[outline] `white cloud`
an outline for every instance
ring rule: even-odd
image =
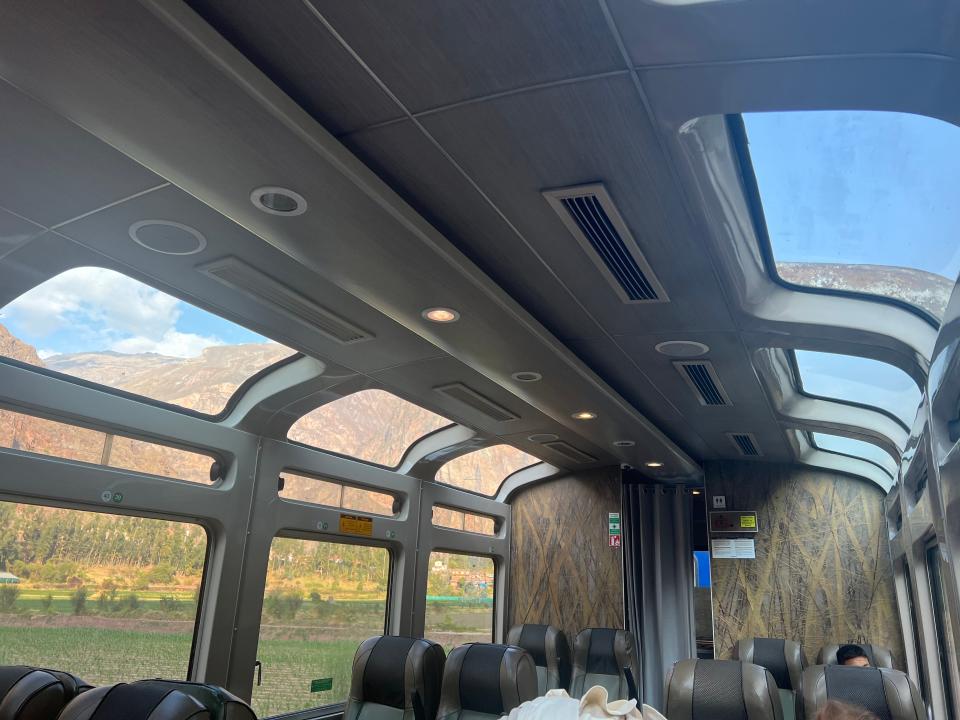
[[[217,345],[224,345],[222,341],[215,337],[210,337],[189,333],[183,333],[169,328],[161,338],[157,339],[140,336],[129,337],[112,344],[109,349],[117,352],[130,354],[151,353],[177,357],[194,357],[200,354],[205,348]]]
[[[47,349],[39,349],[37,352],[38,357],[44,360],[56,355],[59,354],[58,352],[53,350]]]

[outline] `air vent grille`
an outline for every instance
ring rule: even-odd
[[[728,437],[742,456],[751,457],[758,457],[762,455],[754,435],[749,433],[728,433]]]
[[[435,387],[434,390],[452,399],[469,407],[496,422],[505,422],[519,419],[519,416],[466,385],[461,383],[454,383],[446,385]]]
[[[692,362],[679,362],[673,363],[678,371],[694,392],[700,403],[707,406],[722,406],[731,405],[730,399],[721,383],[713,365],[707,361],[694,361]]]
[[[371,339],[373,335],[265,274],[234,257],[228,257],[198,268],[203,273],[225,285],[267,305],[286,317],[324,335],[328,338],[342,344],[351,344]]]
[[[604,187],[598,184],[543,192],[545,197],[623,301],[628,303],[663,302],[668,300],[665,292]]]
[[[580,450],[564,441],[544,442],[543,446],[568,459],[579,464],[584,464],[596,462],[597,458],[585,452]]]

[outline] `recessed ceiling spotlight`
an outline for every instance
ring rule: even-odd
[[[542,376],[540,373],[532,371],[520,371],[512,374],[511,377],[515,380],[521,382],[536,382],[541,380]]]
[[[618,440],[613,442],[613,446],[622,448],[631,447],[635,446],[635,441],[629,440]]]
[[[699,495],[701,494],[701,490],[695,490],[692,490],[692,494],[695,495]]]
[[[658,468],[663,467],[664,463],[659,461],[649,461],[644,463],[645,466],[649,468]]]
[[[424,318],[432,322],[439,323],[450,323],[455,322],[460,319],[460,313],[452,308],[442,307],[434,307],[423,310],[421,314]]]
[[[710,348],[706,344],[694,341],[676,340],[662,342],[656,345],[655,349],[660,353],[670,357],[681,358],[689,358],[701,356],[709,352]]]
[[[143,248],[162,254],[179,256],[192,255],[200,252],[206,248],[207,241],[203,234],[194,228],[184,224],[172,221],[151,219],[135,222],[129,228],[128,232],[131,239]]]
[[[307,202],[303,196],[289,189],[275,186],[265,186],[257,188],[251,192],[250,199],[255,207],[269,214],[284,216],[294,216],[303,214],[307,209]]]
[[[532,442],[536,443],[541,444],[549,442],[554,442],[560,438],[555,434],[549,433],[539,433],[530,435],[527,439]]]
[[[597,417],[597,413],[590,411],[579,411],[572,414],[572,418],[579,420],[591,420]]]

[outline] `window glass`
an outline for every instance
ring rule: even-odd
[[[279,491],[280,497],[336,508],[340,508],[388,516],[394,515],[394,505],[395,499],[393,495],[355,487],[288,472],[283,472],[283,486]]]
[[[96,464],[209,485],[212,457],[149,442],[101,432],[6,410],[0,410],[0,447],[52,456],[65,459]]]
[[[960,221],[960,197],[953,190],[960,185],[960,130],[952,124],[922,116],[901,113],[860,111],[816,111],[744,114],[743,118],[777,272],[784,280],[802,286],[857,291],[905,301],[941,319],[960,268],[960,248],[954,230]]]
[[[434,552],[430,554],[424,637],[441,644],[448,653],[454,647],[469,642],[491,642],[493,633],[493,607],[495,572],[493,560],[489,558],[441,552]]]
[[[928,547],[926,551],[926,561],[937,641],[943,687],[947,708],[947,717],[951,719],[955,717],[954,708],[954,699],[953,674],[956,670],[956,653],[952,631],[952,622],[946,602],[945,588],[943,583],[941,554],[937,544]]]
[[[450,420],[380,389],[369,389],[350,394],[326,404],[301,417],[289,430],[288,436],[290,440],[380,465],[394,467],[399,464],[406,450],[417,440],[434,431],[451,424]]]
[[[896,474],[897,468],[896,464],[889,454],[880,447],[865,441],[848,437],[817,432],[811,433],[814,446],[822,450],[850,456],[868,461],[880,467],[892,478]]]
[[[857,403],[876,407],[892,415],[909,428],[913,424],[921,399],[920,389],[907,373],[892,365],[881,361],[856,356],[801,350],[795,350],[795,354],[803,391],[811,395]]]
[[[349,694],[353,656],[362,640],[385,632],[390,561],[388,551],[383,548],[276,537],[271,544],[257,655],[262,665],[262,684],[254,685],[252,703],[258,717],[272,716],[345,701]]]
[[[236,389],[249,377],[295,352],[244,328],[115,271],[94,267],[70,269],[44,282],[8,304],[0,312],[0,352],[3,356],[103,385],[210,415],[221,412]]]
[[[154,677],[187,678],[207,546],[207,533],[198,525],[169,521],[0,502],[0,569],[4,582],[0,583],[0,665],[22,664],[71,670],[96,685]]]
[[[495,522],[493,518],[434,505],[432,515],[432,522],[434,526],[492,536],[495,535]]]
[[[925,669],[925,659],[923,655],[919,628],[914,601],[912,582],[909,568],[905,560],[900,562],[900,570],[905,580],[905,588],[913,638],[913,651],[917,663],[919,686],[925,700],[930,702],[929,686]]]
[[[504,478],[516,471],[541,461],[537,458],[509,445],[502,444],[485,448],[458,457],[444,464],[436,474],[436,481],[489,496],[496,494]]]

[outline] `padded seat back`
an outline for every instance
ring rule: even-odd
[[[766,669],[754,664],[730,660],[702,660],[692,659],[678,662],[673,666],[667,678],[665,715],[672,720],[783,720],[783,711],[773,676]]]
[[[417,702],[423,706],[425,718],[434,719],[438,710],[445,654],[441,646],[429,640],[395,636],[374,636],[363,642],[356,652],[353,665],[351,687],[343,720],[414,720]]]
[[[877,667],[894,668],[892,653],[889,649],[869,644],[865,644],[857,643],[864,651],[872,667]],[[817,665],[834,665],[838,664],[837,657],[837,652],[841,646],[837,644],[823,646],[818,653],[817,660]]]
[[[803,674],[800,708],[800,719],[805,720],[815,720],[817,713],[828,700],[836,700],[865,708],[882,720],[924,720],[926,716],[925,706],[917,688],[904,673],[888,668],[868,668],[833,665],[818,665],[806,669]]]
[[[774,678],[778,688],[783,707],[785,720],[791,720],[795,717],[796,693],[799,689],[804,665],[801,646],[798,642],[782,639],[760,638],[747,638],[739,641],[735,649],[735,657],[741,661],[758,665],[768,670]]]
[[[518,647],[505,645],[474,643],[460,646],[451,651],[444,668],[440,707],[437,716],[437,720],[493,720],[507,714],[522,703],[537,697],[537,677],[535,664],[529,653]]]
[[[246,702],[221,687],[214,685],[184,681],[158,680],[149,681],[155,685],[164,684],[172,690],[176,690],[196,700],[208,710],[212,720],[257,720],[255,712]]]
[[[132,683],[121,683],[91,689],[77,696],[62,712],[57,720],[214,720],[213,715],[201,702],[174,688],[172,682],[144,680]]]
[[[631,699],[625,669],[629,669],[637,689],[637,694],[642,695],[640,668],[633,634],[628,631],[620,629],[592,628],[581,631],[575,638],[573,676],[570,695],[575,698],[580,698],[591,686],[600,685],[607,689],[610,699]]]
[[[0,666],[0,720],[54,720],[63,708],[81,692],[91,687],[75,676],[65,672],[22,666]]]
[[[571,673],[570,649],[565,634],[553,625],[523,624],[512,627],[507,636],[507,644],[521,647],[531,655],[536,666],[538,681],[538,695],[543,696],[549,689],[567,689],[570,683]]]

